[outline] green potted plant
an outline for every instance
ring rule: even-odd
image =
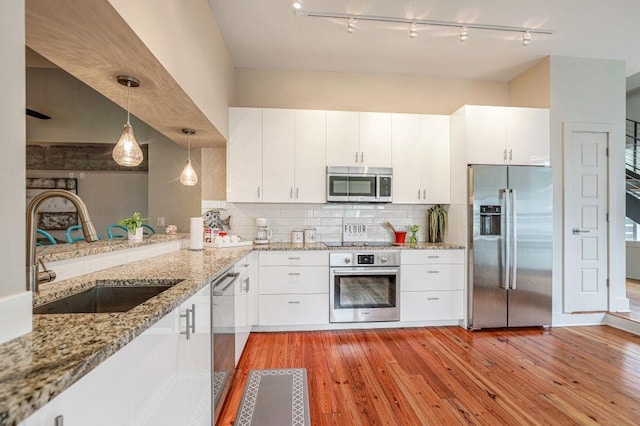
[[[143,235],[142,222],[148,220],[148,218],[141,218],[141,211],[136,211],[132,216],[118,221],[118,225],[126,227],[128,231],[128,239],[136,241],[143,239]]]
[[[417,244],[418,240],[416,233],[419,231],[420,227],[419,225],[415,224],[409,226],[408,227],[412,233],[409,240],[410,244],[414,245]]]

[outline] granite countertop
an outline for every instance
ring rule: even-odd
[[[100,240],[92,243],[82,242],[40,246],[36,247],[36,257],[41,258],[45,262],[50,262],[75,258],[86,256],[111,252],[119,250],[135,248],[172,241],[188,239],[189,233],[180,233],[175,235],[157,234],[149,236],[145,236],[142,241],[132,241],[124,239]]]
[[[406,244],[388,247],[355,246],[347,247],[328,247],[322,243],[309,244],[275,243],[234,248],[210,249],[199,251],[182,250],[73,278],[41,285],[40,291],[34,298],[34,307],[91,288],[105,281],[114,282],[118,285],[155,281],[170,283],[182,280],[168,290],[127,312],[121,313],[33,315],[33,332],[0,345],[0,425],[15,425],[26,418],[74,383],[201,289],[211,279],[216,277],[253,250],[262,251],[313,250],[462,249],[463,246],[441,243],[435,244],[422,242],[415,245]],[[187,238],[187,234],[169,235],[156,234],[139,242],[120,240],[101,241],[89,244],[84,242],[39,248],[37,255],[49,262],[137,247]]]
[[[163,255],[71,279],[41,285],[41,291],[34,299],[34,306],[95,286],[101,280],[117,280],[119,285],[148,280],[184,280],[168,290],[127,312],[121,313],[34,315],[32,332],[0,345],[0,425],[13,425],[19,423],[116,352],[203,287],[210,280],[223,272],[251,251],[251,247],[221,249],[206,249],[202,251],[179,250]]]
[[[398,245],[386,246],[375,246],[363,245],[332,247],[327,246],[323,243],[303,244],[295,244],[288,242],[276,242],[274,243],[253,245],[253,249],[259,251],[276,251],[299,250],[307,251],[320,250],[405,250],[428,249],[464,249],[464,246],[446,243],[437,243],[419,242],[416,244],[411,244],[407,243]]]

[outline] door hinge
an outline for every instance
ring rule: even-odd
[[[606,285],[608,289],[609,287],[609,280],[607,277],[606,281]]]
[[[606,155],[608,158],[609,154],[609,148],[606,148],[605,152],[606,150]]]
[[[609,214],[607,211],[606,216],[606,221],[608,224],[609,220]]]

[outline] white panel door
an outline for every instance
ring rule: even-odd
[[[422,129],[421,136],[422,140],[421,157],[421,176],[422,202],[429,204],[450,204],[450,117],[443,115],[424,115],[422,118]]]
[[[521,165],[533,165],[550,166],[550,145],[549,110],[540,108],[507,108],[506,135],[508,154],[510,160],[508,164]]]
[[[296,202],[313,203],[326,203],[326,111],[318,110],[297,110],[295,114],[295,180],[294,197]]]
[[[263,191],[262,202],[282,203],[294,201],[294,151],[295,129],[295,111],[286,109],[263,109],[263,126],[262,145],[263,149],[262,172]]]
[[[326,158],[328,166],[360,166],[359,144],[360,136],[359,112],[331,111],[327,111],[326,115],[327,147]]]
[[[565,166],[565,217],[564,234],[565,248],[564,271],[564,312],[605,311],[608,305],[607,283],[608,275],[608,252],[607,248],[608,228],[606,217],[608,205],[607,181],[608,165],[607,150],[610,132],[605,126],[585,124],[565,124],[564,136]]]
[[[422,116],[417,114],[392,114],[392,156],[393,178],[393,203],[423,203],[421,181],[421,126]]]
[[[229,139],[227,145],[227,202],[258,202],[262,200],[262,109],[254,108],[229,108]]]
[[[506,127],[507,107],[483,106],[467,105],[465,108],[466,136],[467,156],[469,164],[505,164],[506,142]]]
[[[387,113],[378,113],[360,112],[360,165],[370,167],[392,167],[392,133],[391,114]]]

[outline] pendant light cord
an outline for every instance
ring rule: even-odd
[[[127,81],[127,125],[130,125],[130,93],[131,81]]]
[[[189,133],[188,136],[188,161],[190,161],[190,141],[191,133]]]

